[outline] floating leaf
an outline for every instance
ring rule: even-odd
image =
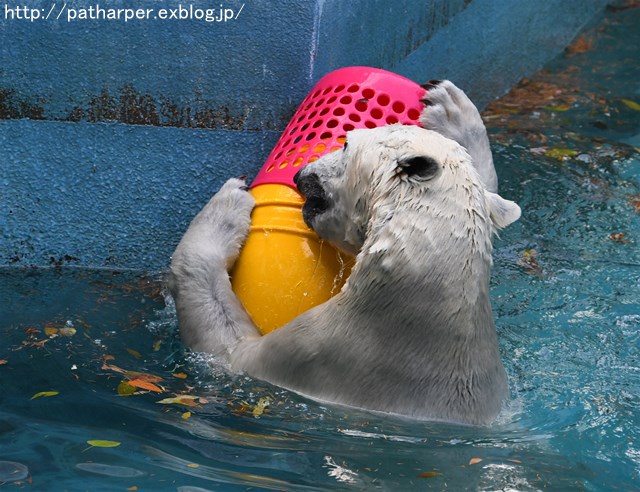
[[[0,359],[0,365],[4,365],[8,364],[8,360],[2,359]]]
[[[507,461],[517,464],[522,464],[522,461],[515,459],[511,459],[507,460]]]
[[[192,468],[197,468],[201,465],[194,463],[189,463],[188,465],[187,463],[187,467]]]
[[[129,396],[133,395],[136,391],[136,389],[134,386],[130,385],[128,381],[125,380],[120,382],[117,388],[117,391],[118,395],[123,396]]]
[[[138,489],[138,487],[137,486],[133,486],[126,489],[129,491],[137,491]]]
[[[198,406],[198,402],[196,401],[198,398],[197,396],[185,395],[181,395],[179,396],[170,398],[166,398],[157,402],[157,403],[162,404],[178,404],[188,406]]]
[[[261,416],[264,412],[271,402],[271,398],[269,397],[262,397],[255,406],[252,411],[253,416],[257,418]]]
[[[126,349],[128,353],[137,359],[139,359],[142,357],[141,353],[133,349],[129,348]]]
[[[77,332],[76,328],[72,326],[67,326],[59,329],[59,334],[63,336],[69,337],[74,336]]]
[[[158,383],[163,381],[163,378],[150,374],[133,371],[127,371],[129,370],[123,372],[127,378],[131,380],[140,380],[152,383]]]
[[[31,400],[42,397],[50,397],[58,395],[60,393],[57,391],[44,391],[34,394],[31,398]]]
[[[550,149],[545,152],[546,156],[561,160],[565,160],[570,157],[574,157],[579,154],[576,150],[565,148],[553,148],[555,149]]]
[[[626,235],[623,233],[613,233],[609,235],[609,238],[614,241],[619,243],[626,244],[631,242],[630,240],[626,239]]]
[[[187,419],[191,417],[192,413],[188,411],[186,412],[184,412],[181,416],[181,418],[186,420]]]
[[[153,351],[156,352],[160,350],[162,344],[162,340],[160,339],[156,339],[158,340],[155,340],[152,346]]]
[[[91,446],[96,447],[107,448],[116,447],[121,445],[121,443],[119,442],[107,440],[89,440],[85,442]]]
[[[173,373],[173,377],[180,379],[185,379],[189,376],[185,373]]]
[[[143,389],[150,391],[158,392],[160,393],[164,391],[163,389],[154,384],[144,380],[140,379],[135,379],[133,380],[129,380],[128,383],[131,386]]]
[[[434,471],[430,471],[428,472],[424,472],[418,475],[418,478],[430,478],[442,475],[442,473]]]
[[[546,106],[544,109],[551,111],[558,112],[563,112],[568,111],[571,107],[567,105],[559,105],[557,106]]]
[[[640,104],[628,99],[622,99],[622,101],[625,105],[631,109],[636,111],[640,111]]]
[[[469,461],[469,465],[474,465],[483,461],[481,458],[473,458]]]
[[[59,328],[48,326],[46,327],[45,327],[44,331],[47,336],[54,336],[58,334],[59,330]]]

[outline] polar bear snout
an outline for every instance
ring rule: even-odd
[[[313,223],[315,218],[327,211],[330,205],[327,195],[323,187],[317,174],[313,173],[304,173],[302,169],[295,175],[293,179],[299,191],[305,198],[305,202],[302,210],[305,223],[311,228],[313,228]]]

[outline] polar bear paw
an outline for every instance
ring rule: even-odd
[[[254,198],[249,193],[244,179],[229,179],[197,215],[192,222],[188,232],[197,236],[198,242],[207,243],[216,246],[216,250],[220,251],[227,263],[233,263],[246,239],[250,228],[252,210],[255,204]]]
[[[433,80],[422,86],[427,91],[422,101],[425,106],[420,117],[420,122],[423,127],[437,132],[444,136],[453,140],[462,146],[467,150],[487,189],[494,192],[497,190],[497,178],[495,174],[489,141],[484,123],[477,108],[464,92],[448,80],[441,81]]]
[[[434,80],[422,86],[428,91],[422,101],[425,105],[421,118],[421,124],[426,128],[431,129],[457,142],[467,148],[474,143],[478,130],[485,131],[484,124],[476,107],[463,91],[448,80],[442,81]]]

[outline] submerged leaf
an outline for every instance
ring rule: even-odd
[[[622,101],[625,105],[631,109],[636,111],[640,111],[640,104],[628,99],[622,99]]]
[[[120,446],[122,444],[119,442],[107,440],[89,440],[85,442],[91,446],[96,447],[98,447],[107,448]]]
[[[119,383],[117,390],[118,395],[123,396],[128,396],[132,395],[136,392],[136,388],[134,386],[130,385],[128,381],[124,380]]]
[[[418,475],[418,478],[430,478],[443,475],[442,474],[442,473],[434,471],[430,471],[428,472],[424,472]]]
[[[129,348],[126,349],[128,353],[137,359],[139,359],[142,357],[141,353],[133,349]]]
[[[473,458],[469,461],[469,465],[474,465],[483,461],[481,458]]]
[[[31,398],[31,400],[42,397],[50,397],[58,395],[60,393],[57,391],[44,391],[34,394]]]
[[[188,411],[186,412],[184,412],[181,416],[181,418],[186,420],[187,419],[191,417],[192,413]]]

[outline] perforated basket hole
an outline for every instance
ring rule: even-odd
[[[301,165],[303,163],[304,159],[303,157],[299,157],[295,159],[292,165],[293,167],[297,167]]]
[[[303,153],[308,151],[310,147],[310,145],[308,144],[304,144],[298,149],[298,153]]]
[[[355,122],[359,122],[361,121],[361,117],[357,114],[356,113],[352,113],[348,116],[351,121]]]
[[[365,122],[365,127],[368,128],[372,129],[377,127],[376,123],[372,121],[368,120],[366,121]]]
[[[334,88],[331,86],[327,86],[322,92],[322,94],[323,96],[328,94]]]
[[[345,110],[343,107],[338,107],[334,109],[333,114],[336,116],[340,116],[344,115],[346,111]]]
[[[281,162],[278,166],[279,169],[283,169],[287,167],[289,162],[290,161],[286,160],[282,162]]]
[[[387,106],[391,101],[390,97],[388,95],[384,94],[380,94],[377,99],[378,104],[382,106]]]
[[[332,133],[327,131],[328,132],[324,132],[320,135],[320,139],[323,140],[327,140],[331,139],[332,135]]]
[[[293,141],[294,144],[296,144],[300,142],[302,138],[302,135],[298,135]]]
[[[306,140],[309,141],[315,138],[316,134],[315,132],[311,132],[306,136]]]
[[[334,119],[328,121],[326,126],[329,128],[333,128],[337,127],[339,123],[338,120]]]
[[[335,94],[336,93],[342,92],[345,88],[345,85],[341,84],[342,85],[338,85],[334,90]]]
[[[326,102],[327,105],[331,105],[337,100],[337,96],[333,95],[335,96],[331,96]]]
[[[272,163],[266,170],[267,173],[269,173],[273,171],[275,167],[274,163],[273,165]]]
[[[366,101],[360,100],[356,102],[355,107],[356,110],[362,112],[366,112],[368,107],[368,105]]]
[[[340,135],[342,136],[338,136],[336,140],[338,144],[344,145],[346,141],[346,135]],[[340,146],[339,148],[341,148]]]
[[[386,122],[388,124],[394,124],[399,122],[397,121],[399,121],[397,117],[393,115],[389,115],[388,117],[387,115]]]
[[[383,111],[379,108],[373,108],[370,113],[371,117],[375,119],[381,119],[384,115]]]
[[[323,116],[327,114],[330,110],[330,108],[329,107],[325,107],[320,111],[319,116]]]
[[[346,105],[350,104],[352,101],[352,97],[348,95],[346,95],[340,98],[340,103]]]
[[[322,125],[324,123],[323,120],[319,119],[313,123],[312,128],[316,129]]]
[[[313,151],[315,153],[321,153],[325,151],[326,149],[326,145],[323,143],[319,143],[314,146]]]
[[[393,111],[399,114],[401,114],[404,112],[405,108],[405,104],[399,101],[397,101],[393,103],[392,106]]]
[[[367,88],[362,91],[362,96],[367,99],[373,99],[373,98],[375,95],[375,90],[374,90],[370,88]]]
[[[421,114],[419,110],[414,108],[410,108],[407,114],[410,119],[413,120],[418,120]]]
[[[319,100],[315,105],[316,108],[320,106],[324,103],[324,98],[323,98]]]
[[[315,155],[309,158],[308,163],[310,163],[314,162],[319,159],[319,156]]]
[[[356,128],[355,127],[353,124],[347,123],[348,124],[344,124],[343,127],[344,131],[348,132]]]

